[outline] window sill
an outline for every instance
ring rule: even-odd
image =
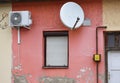
[[[49,66],[43,66],[43,69],[68,69],[68,66],[63,67],[65,66],[61,67]]]

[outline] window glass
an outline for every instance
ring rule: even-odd
[[[108,41],[107,39],[107,47],[114,47],[115,45],[115,35],[113,34],[109,34],[107,37]]]

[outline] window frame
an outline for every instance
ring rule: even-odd
[[[69,38],[68,31],[43,31],[44,41],[44,61],[43,68],[68,68],[69,66]],[[47,46],[47,39],[46,41],[47,37],[60,37],[64,36],[62,37],[67,36],[67,65],[65,66],[58,66],[60,65],[56,66],[48,66],[46,62],[47,62],[47,52],[46,54]]]

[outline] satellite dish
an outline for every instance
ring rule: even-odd
[[[69,2],[65,3],[61,8],[60,13],[60,18],[64,25],[71,29],[75,29],[80,27],[82,24],[84,20],[84,14],[83,10],[80,5],[74,2]]]

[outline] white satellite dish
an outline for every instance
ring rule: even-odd
[[[71,29],[75,29],[80,27],[82,24],[84,20],[84,14],[83,10],[80,5],[74,2],[69,2],[65,3],[61,8],[60,13],[60,18],[64,25]]]

